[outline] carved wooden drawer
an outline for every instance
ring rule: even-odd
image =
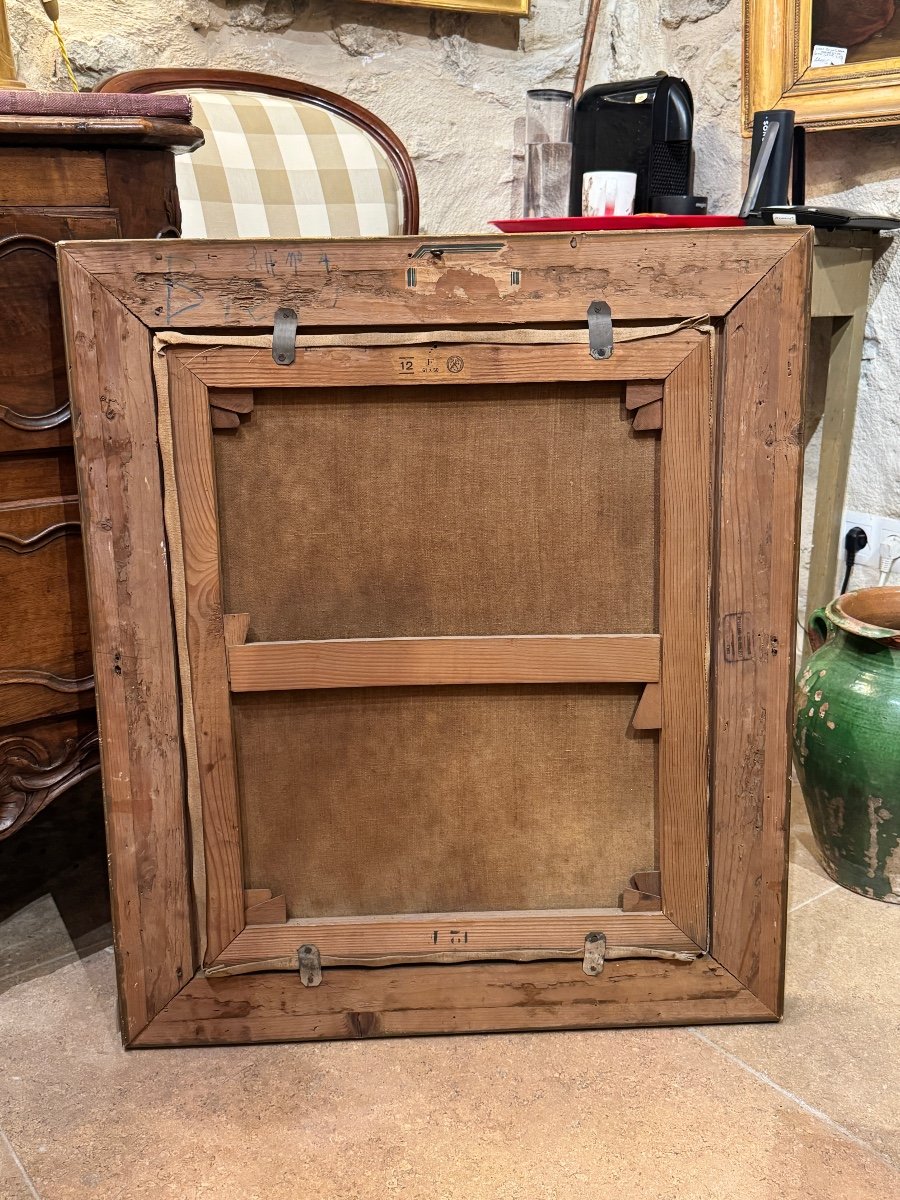
[[[134,133],[111,148],[89,122],[63,123],[0,116],[0,310],[4,324],[0,348],[0,669],[0,839],[8,836],[74,783],[98,769],[97,737],[81,531],[71,446],[72,438],[56,261],[56,240],[154,236],[180,224],[173,165],[164,129],[172,127],[171,144],[196,144],[200,135],[184,123],[156,122],[147,137]]]

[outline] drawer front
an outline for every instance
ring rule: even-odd
[[[13,834],[63,791],[100,770],[95,715],[88,711],[61,718],[26,724],[11,730],[0,730],[0,840]]]
[[[0,243],[0,309],[3,313],[4,334],[0,348],[0,454],[37,450],[71,443],[70,418],[54,243],[42,238],[18,235]]]
[[[54,241],[83,239],[88,240],[115,238],[119,236],[118,222],[114,213],[101,209],[94,211],[75,210],[71,211],[23,207],[19,208],[0,209],[0,238],[22,235],[32,235]]]
[[[82,547],[77,501],[72,498],[33,504],[23,503],[0,506],[0,593],[3,597],[3,622],[0,628],[0,727],[50,714],[76,710],[92,704],[90,648]]]
[[[83,206],[106,206],[109,200],[104,152],[95,150],[83,150],[5,147],[0,158],[0,205]]]
[[[0,461],[0,512],[28,501],[45,501],[65,498],[74,500],[77,495],[74,461],[70,450],[42,452],[20,457],[11,457]],[[4,512],[4,521],[8,520],[8,512]]]

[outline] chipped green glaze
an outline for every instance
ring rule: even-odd
[[[900,588],[872,588],[842,596],[812,615],[808,631],[814,651],[798,678],[794,707],[794,752],[795,762],[814,834],[826,870],[837,883],[864,896],[900,904]]]

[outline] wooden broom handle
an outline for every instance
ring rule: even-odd
[[[601,0],[589,0],[580,58],[573,89],[576,103],[584,88],[601,4]]]

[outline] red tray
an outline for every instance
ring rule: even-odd
[[[746,222],[742,217],[728,215],[669,215],[638,214],[628,216],[590,217],[531,218],[496,220],[489,222],[504,233],[542,233],[661,229],[707,228],[744,226]]]

